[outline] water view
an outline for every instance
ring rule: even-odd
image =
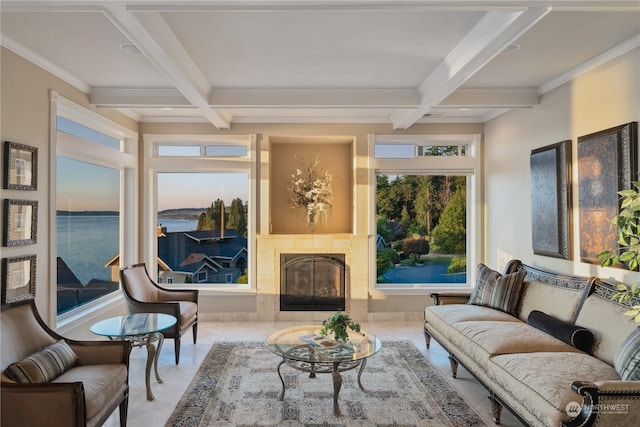
[[[92,279],[110,280],[111,273],[109,268],[105,268],[105,264],[119,252],[119,217],[104,215],[62,215],[58,214],[56,218],[57,236],[57,255],[61,257],[82,284],[86,284]]]

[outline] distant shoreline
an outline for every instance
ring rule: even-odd
[[[205,212],[208,208],[182,208],[178,209],[167,209],[158,212],[157,219],[167,219],[198,220],[201,213]],[[55,215],[59,216],[119,216],[119,212],[115,211],[75,211],[57,210]]]
[[[67,211],[57,210],[56,213],[57,216],[119,216],[119,212],[115,211]]]

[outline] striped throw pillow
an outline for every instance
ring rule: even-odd
[[[623,381],[640,381],[640,327],[638,327],[626,338],[617,352],[614,359],[614,366]]]
[[[48,383],[76,365],[78,358],[77,354],[73,351],[65,341],[61,340],[27,357],[20,362],[16,362],[8,366],[4,373],[9,377],[19,383]]]
[[[527,271],[520,269],[513,273],[502,275],[483,264],[479,264],[476,285],[470,298],[468,304],[478,305],[492,308],[506,312],[515,316],[522,292],[522,284]]]

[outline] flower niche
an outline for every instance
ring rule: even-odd
[[[302,208],[306,210],[307,226],[313,230],[320,219],[326,221],[331,208],[333,199],[332,184],[333,176],[326,171],[321,171],[318,166],[320,161],[317,156],[311,163],[302,166],[294,171],[291,176],[291,182],[289,189],[292,195],[291,200],[294,208]]]

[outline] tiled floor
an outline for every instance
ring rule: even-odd
[[[128,418],[128,426],[135,427],[163,426],[193,378],[214,341],[262,341],[266,335],[278,329],[293,325],[289,323],[223,323],[201,322],[198,331],[198,343],[193,346],[190,332],[182,340],[180,365],[175,365],[173,346],[173,340],[166,340],[159,359],[159,373],[164,382],[161,384],[156,382],[152,373],[152,390],[156,400],[147,402],[144,377],[146,358],[146,349],[137,347],[132,351],[130,365],[130,392]],[[382,340],[391,340],[404,339],[409,340],[441,371],[443,375],[489,425],[494,426],[487,392],[462,366],[458,371],[458,379],[452,379],[447,354],[434,340],[428,352],[426,349],[421,322],[382,322],[380,323],[362,323],[363,329],[375,334]],[[502,414],[501,427],[519,427],[523,425],[505,409]],[[116,411],[105,425],[109,427],[119,425],[119,419]]]

